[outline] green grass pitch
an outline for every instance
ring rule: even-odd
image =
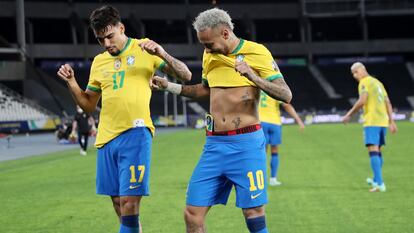
[[[358,124],[343,125],[337,124],[310,125],[302,135],[296,126],[283,126],[283,143],[280,148],[280,163],[279,178],[284,184],[279,187],[268,187],[269,203],[266,207],[267,226],[270,232],[297,233],[343,233],[387,233],[405,233],[414,232],[414,123],[406,122],[398,122],[399,131],[396,135],[387,134],[387,145],[384,149],[384,179],[388,190],[384,193],[369,193],[365,180],[370,174],[369,157],[362,140],[362,126]],[[79,156],[77,149],[63,152],[0,163],[0,233],[71,233],[118,232],[118,224],[109,197],[95,195],[95,150],[90,150],[88,157]],[[185,232],[182,210],[185,205],[185,194],[187,183],[201,152],[205,139],[203,130],[188,130],[159,135],[154,139],[151,169],[151,196],[143,199],[141,209],[141,220],[144,232],[149,233],[155,232],[176,233]],[[234,190],[226,206],[214,206],[207,217],[207,228],[209,232],[230,233],[248,232],[240,209],[235,208]]]

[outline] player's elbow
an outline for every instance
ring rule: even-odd
[[[183,81],[191,81],[192,77],[192,75],[191,71],[187,70],[185,73],[185,75],[183,77]]]
[[[293,96],[291,91],[289,90],[286,91],[285,102],[286,104],[290,104],[290,103],[292,100]]]
[[[366,103],[366,99],[360,99],[360,101],[358,103],[358,107],[363,107]]]

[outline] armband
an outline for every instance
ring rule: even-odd
[[[179,94],[181,93],[182,89],[182,85],[174,83],[169,82],[167,88],[165,88],[165,90],[174,94],[180,95]]]

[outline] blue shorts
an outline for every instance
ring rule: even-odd
[[[187,191],[187,205],[207,207],[217,204],[226,204],[233,185],[235,186],[236,194],[236,206],[240,208],[248,208],[260,206],[267,203],[267,196],[265,138],[261,129],[254,132],[229,136],[208,136],[200,159],[190,179]]]
[[[266,137],[266,144],[269,144],[273,146],[282,144],[281,143],[281,133],[282,129],[281,125],[274,124],[265,122],[261,122],[261,123],[265,137]]]
[[[127,130],[106,144],[102,148],[98,148],[96,179],[96,193],[111,196],[145,196],[149,195],[149,182],[152,136],[149,129],[144,127],[139,127]]]
[[[371,145],[376,145],[380,146],[385,145],[385,141],[386,131],[387,131],[386,127],[370,126],[366,127],[364,127],[364,138],[365,144],[366,146]]]

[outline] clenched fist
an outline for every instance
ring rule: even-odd
[[[165,78],[157,76],[153,76],[150,80],[150,82],[149,84],[151,89],[156,90],[165,90],[168,86],[168,80]]]
[[[164,49],[159,44],[152,40],[150,40],[142,42],[138,45],[142,48],[141,49],[146,51],[150,54],[162,57],[166,53]]]
[[[59,69],[57,73],[60,78],[66,82],[68,82],[72,79],[74,79],[74,71],[72,67],[68,64],[63,64]]]
[[[253,70],[251,68],[246,62],[242,61],[236,61],[235,64],[235,69],[240,75],[244,76],[250,80],[255,76],[255,74]]]

